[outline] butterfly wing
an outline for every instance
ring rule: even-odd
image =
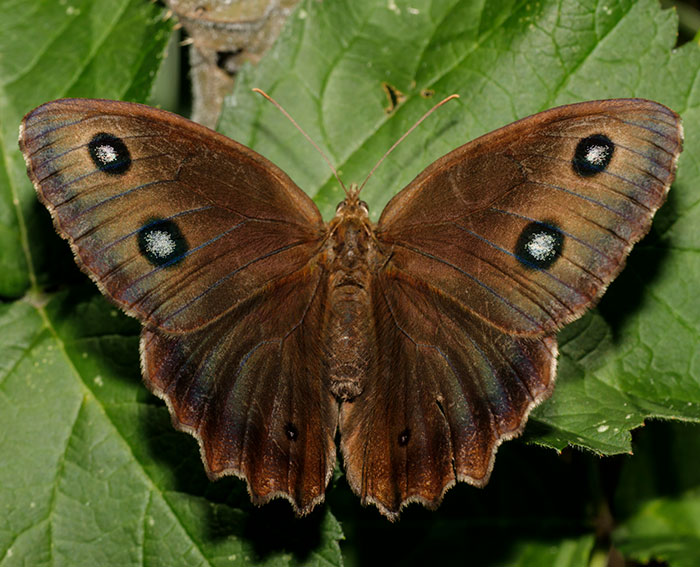
[[[201,330],[186,334],[173,335],[154,328],[144,328],[141,341],[142,366],[152,391],[168,403],[175,427],[192,434],[198,439],[204,463],[211,478],[235,474],[246,480],[252,500],[259,505],[275,497],[288,498],[298,514],[308,513],[323,497],[335,463],[335,434],[337,423],[337,403],[320,378],[322,371],[318,342],[326,299],[326,275],[313,264],[280,280],[269,294],[262,294]]]
[[[338,415],[331,395],[321,389],[317,376],[319,362],[304,363],[309,338],[318,332],[309,316],[324,299],[323,272],[314,259],[326,230],[316,206],[281,170],[254,152],[210,130],[166,112],[131,103],[70,99],[47,103],[26,115],[20,131],[20,144],[39,197],[51,213],[58,232],[69,241],[81,268],[92,277],[106,296],[144,324],[141,341],[144,376],[148,386],[168,403],[175,425],[198,437],[207,469],[214,478],[228,473],[245,477],[256,502],[279,496],[289,497],[299,512],[306,512],[321,498],[335,461],[334,434]]]
[[[551,393],[557,354],[555,331],[578,316],[597,299],[620,269],[631,246],[648,231],[654,212],[661,206],[671,183],[682,142],[680,119],[660,104],[637,100],[612,100],[565,106],[527,118],[466,144],[431,165],[386,205],[375,235],[388,260],[375,278],[373,295],[378,344],[373,375],[368,377],[363,395],[340,409],[341,446],[350,484],[365,502],[374,502],[388,517],[394,517],[405,502],[416,501],[436,507],[446,489],[459,479],[481,486],[487,482],[499,443],[520,433],[531,409]]]
[[[388,518],[395,519],[404,503],[417,501],[431,508],[438,506],[445,491],[457,481],[465,481],[478,486],[485,485],[492,469],[495,451],[499,444],[521,432],[530,410],[549,395],[554,385],[557,352],[556,339],[552,336],[532,338],[508,335],[454,304],[445,301],[438,292],[416,291],[416,286],[387,274],[379,277],[373,290],[377,343],[373,372],[360,396],[342,405],[340,418],[341,446],[348,482],[364,503],[374,503]]]
[[[214,320],[261,291],[265,284],[301,268],[316,251],[325,227],[314,203],[277,167],[249,149],[217,133],[175,115],[141,105],[112,101],[68,99],[44,104],[24,117],[19,142],[40,199],[51,212],[58,232],[69,241],[80,266],[116,304],[145,323],[173,333],[192,331]]]
[[[519,121],[466,144],[433,163],[387,205],[378,223],[377,238],[392,250],[392,269],[440,290],[468,311],[507,332],[525,335],[549,334],[576,318],[597,299],[622,268],[629,249],[649,230],[653,214],[664,202],[674,174],[676,161],[683,145],[680,118],[670,109],[652,101],[622,99],[582,103],[556,108]]]

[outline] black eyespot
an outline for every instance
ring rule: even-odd
[[[517,242],[515,252],[517,258],[526,268],[546,269],[553,265],[556,260],[561,256],[564,239],[562,232],[555,226],[550,223],[530,222],[523,230]]]
[[[93,162],[99,169],[105,173],[113,175],[120,175],[124,173],[129,169],[132,162],[128,149],[121,139],[113,135],[104,132],[96,134],[88,144],[88,148],[90,156]]]
[[[595,134],[581,140],[576,147],[575,154],[572,161],[572,165],[575,172],[582,177],[590,177],[605,170],[610,163],[615,147],[612,141],[606,136],[602,134]]]
[[[408,443],[410,439],[411,431],[410,433],[410,428],[406,428],[399,434],[398,438],[398,442],[401,447],[405,447]]]
[[[295,425],[291,423],[287,423],[285,426],[285,433],[288,439],[292,441],[296,441],[298,438],[298,434],[299,436],[298,430]]]
[[[146,223],[138,232],[138,243],[141,254],[152,264],[158,267],[175,265],[180,261],[188,249],[187,243],[175,222],[165,219],[153,219]]]

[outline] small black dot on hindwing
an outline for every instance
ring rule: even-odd
[[[285,426],[285,433],[288,439],[292,441],[296,441],[298,439],[299,433],[297,427],[293,424],[288,422]]]
[[[614,143],[606,136],[602,134],[595,134],[582,139],[577,145],[572,162],[572,167],[577,174],[583,177],[590,177],[604,171],[608,166],[612,158],[615,147]]]
[[[108,133],[101,132],[95,135],[88,144],[88,148],[89,154],[95,166],[105,173],[112,175],[120,175],[125,173],[130,167],[132,162],[129,150],[125,144],[120,138]]]
[[[406,428],[399,434],[398,438],[398,442],[401,447],[405,447],[408,443],[411,435],[410,428]]]
[[[157,267],[168,267],[176,264],[181,260],[188,249],[187,243],[176,223],[167,219],[152,219],[144,224],[138,233],[138,243],[141,254],[152,264]]]

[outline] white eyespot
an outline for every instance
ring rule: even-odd
[[[593,145],[588,148],[584,159],[591,165],[599,166],[605,163],[609,152],[609,148],[605,146],[601,145]]]
[[[545,261],[550,259],[557,254],[556,247],[556,240],[553,235],[545,232],[540,232],[532,235],[529,241],[526,243],[525,247],[528,253],[537,261]]]
[[[95,155],[99,161],[103,164],[108,164],[113,162],[118,159],[118,154],[112,146],[107,144],[99,145],[95,150]]]
[[[167,258],[175,252],[176,248],[176,244],[172,237],[168,232],[161,230],[152,230],[144,235],[145,246],[148,253],[152,254],[155,258]]]

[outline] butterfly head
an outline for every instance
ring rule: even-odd
[[[356,218],[362,222],[368,222],[369,218],[369,208],[367,203],[359,199],[360,188],[356,184],[352,184],[346,191],[346,198],[337,205],[336,210],[336,218],[343,218],[347,219]]]
[[[366,202],[360,200],[360,192],[356,184],[352,184],[346,191],[345,199],[342,200],[335,209],[335,221],[355,222],[362,224],[369,224],[369,207]]]
[[[335,216],[330,223],[328,233],[330,237],[331,247],[336,248],[337,244],[344,243],[341,247],[347,244],[348,239],[353,241],[357,238],[364,239],[368,237],[372,240],[373,226],[369,218],[369,209],[367,203],[359,199],[359,190],[356,184],[352,184],[346,191],[346,198],[337,205]]]

